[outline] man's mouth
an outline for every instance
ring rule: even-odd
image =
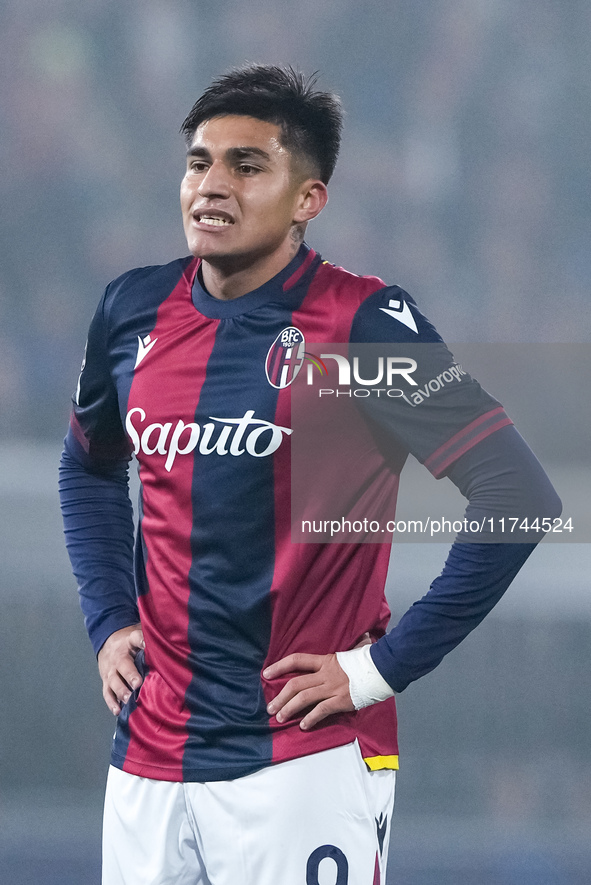
[[[199,223],[215,226],[227,226],[233,224],[232,219],[227,216],[223,215],[203,213],[195,213],[193,217]]]

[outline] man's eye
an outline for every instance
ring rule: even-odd
[[[241,174],[250,175],[255,173],[259,171],[258,168],[253,166],[249,164],[240,164],[238,170]]]
[[[199,173],[205,172],[207,168],[207,163],[200,161],[193,161],[190,165],[190,170]]]

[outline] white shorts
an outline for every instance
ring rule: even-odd
[[[384,885],[395,784],[394,770],[368,771],[356,743],[274,765],[236,780],[201,783],[175,783],[137,777],[112,767],[109,772],[105,802],[103,838],[103,885]]]

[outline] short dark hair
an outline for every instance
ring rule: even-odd
[[[256,64],[251,64],[231,71],[215,79],[196,102],[180,128],[189,146],[200,123],[219,116],[239,114],[270,122],[281,127],[281,144],[296,156],[303,155],[312,163],[319,178],[327,184],[334,170],[339,152],[343,113],[340,98],[334,93],[315,91],[316,75],[308,77],[290,67]]]

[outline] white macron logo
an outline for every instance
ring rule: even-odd
[[[135,369],[154,346],[158,339],[156,338],[152,340],[150,334],[148,334],[143,339],[138,335],[138,348],[136,360],[134,368]]]
[[[407,302],[403,302],[393,299],[389,299],[389,308],[378,308],[382,311],[405,325],[415,333],[418,334],[418,329],[414,318]]]

